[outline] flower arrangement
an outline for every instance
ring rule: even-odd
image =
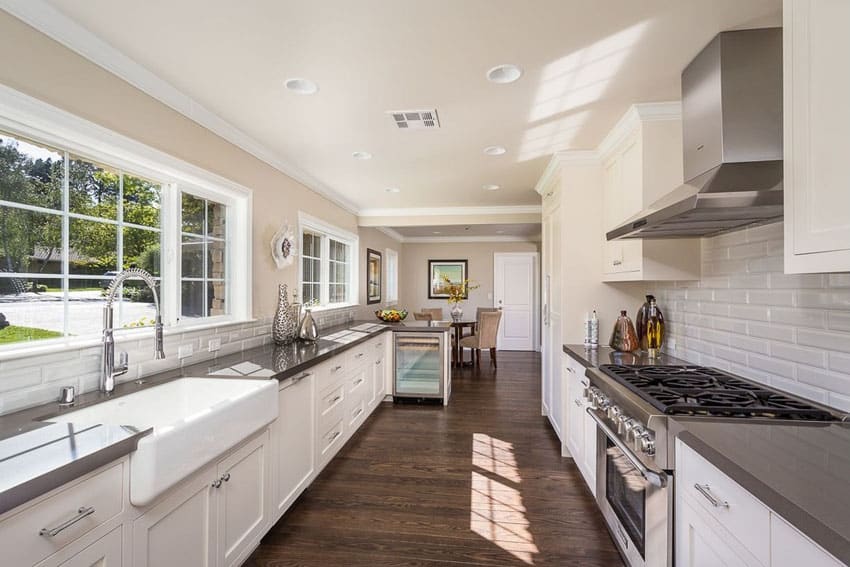
[[[452,283],[447,276],[443,276],[443,280],[446,284],[443,288],[449,297],[447,299],[448,303],[456,305],[467,298],[469,290],[479,289],[480,285],[467,279],[465,279],[458,283]]]

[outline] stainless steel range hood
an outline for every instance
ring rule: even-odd
[[[606,234],[608,240],[628,238],[672,238],[709,236],[753,225],[780,220],[783,214],[782,119],[782,32],[780,27],[720,33],[704,48],[682,73],[682,110],[685,183],[622,225]]]

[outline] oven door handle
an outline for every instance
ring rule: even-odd
[[[603,432],[611,441],[626,457],[640,473],[650,484],[659,488],[663,488],[667,486],[668,479],[666,473],[662,472],[658,472],[648,469],[628,446],[620,440],[617,436],[602,419],[594,413],[589,406],[586,410],[587,414],[592,418]]]

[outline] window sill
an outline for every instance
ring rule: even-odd
[[[102,346],[102,337],[89,335],[85,337],[69,337],[29,342],[13,343],[0,348],[0,361],[5,361],[97,347]],[[223,317],[215,321],[193,324],[180,324],[165,327],[163,332],[165,337],[180,335],[186,333],[221,328],[241,324],[248,324],[256,322],[255,318],[239,320]],[[118,347],[123,343],[148,339],[153,337],[153,326],[135,329],[115,329],[115,343]]]
[[[343,304],[336,304],[326,305],[322,306],[310,307],[311,312],[318,313],[327,313],[331,312],[357,308],[361,305],[357,303],[347,303]]]

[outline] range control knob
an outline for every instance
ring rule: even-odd
[[[620,415],[622,415],[622,411],[619,406],[611,405],[607,411],[608,418],[616,423]]]
[[[617,434],[624,435],[628,438],[628,436],[631,431],[637,424],[635,420],[623,414],[621,414],[618,419],[618,423]]]
[[[652,456],[655,454],[655,443],[654,439],[650,438],[648,434],[640,438],[640,450],[647,455]]]

